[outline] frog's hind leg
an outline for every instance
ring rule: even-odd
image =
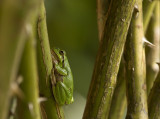
[[[54,87],[53,85],[53,93],[56,101],[59,105],[70,104],[72,99],[72,96],[70,90],[65,86],[63,82],[59,81],[58,81]]]
[[[60,82],[62,81],[58,81],[54,87],[53,85],[53,92],[56,102],[60,105],[64,105],[65,103],[66,97],[64,89],[62,87]]]
[[[66,85],[64,85],[64,83],[60,81],[59,82],[61,86],[61,88],[65,94],[64,93],[65,97],[65,104],[69,104],[73,102],[72,99],[72,95],[69,89],[69,88],[66,87]]]

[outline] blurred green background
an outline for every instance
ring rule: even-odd
[[[46,7],[47,23],[50,42],[51,48],[54,47],[58,47],[66,51],[69,60],[73,75],[74,79],[74,98],[75,100],[73,104],[64,107],[66,119],[81,119],[84,110],[85,104],[85,100],[88,92],[89,86],[91,80],[95,59],[98,46],[98,36],[96,12],[96,0],[95,1],[91,0],[46,0],[45,3]]]

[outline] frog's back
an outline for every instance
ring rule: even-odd
[[[68,72],[66,77],[63,78],[67,78],[63,81],[66,81],[64,83],[68,86],[66,87],[70,87],[68,88],[72,91],[70,92],[73,93],[73,79],[72,70],[71,72],[70,66],[68,60],[66,56],[64,56],[64,67],[67,71]]]

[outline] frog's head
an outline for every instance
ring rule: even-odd
[[[60,48],[54,48],[52,54],[56,59],[57,61],[62,62],[63,62],[64,58],[64,57],[66,54],[67,53],[63,50],[58,49]]]

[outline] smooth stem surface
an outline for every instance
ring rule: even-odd
[[[158,67],[157,62],[159,62],[160,54],[159,55],[160,51],[159,52],[160,45],[159,47],[160,43],[160,7],[159,7],[160,5],[158,1],[156,1],[156,3],[153,16],[152,17],[149,28],[147,32],[147,39],[152,42],[155,46],[149,49],[149,52],[147,52],[147,72],[146,76],[147,82],[147,90],[148,94],[149,94],[151,87],[152,89],[153,83],[157,75],[158,71]]]
[[[123,119],[125,116],[127,104],[126,95],[126,79],[125,75],[126,75],[124,63],[123,59],[122,59],[119,70],[117,78],[117,82],[113,97],[111,105],[110,113],[109,114],[109,119]]]
[[[156,3],[156,0],[143,0],[143,21],[144,31],[144,35],[146,33],[149,22],[153,13],[154,8]]]
[[[160,84],[159,86],[160,82],[160,71],[155,81],[152,89],[151,90],[149,97],[148,105],[150,106],[148,106],[149,112],[149,118],[152,119],[159,119],[160,117],[160,109],[159,104],[160,106],[160,99],[159,101],[160,97],[160,91],[159,93],[160,88],[159,90]]]
[[[57,105],[57,104],[54,99],[51,88],[50,76],[52,68],[52,62],[50,48],[48,36],[47,29],[46,20],[46,16],[44,4],[42,1],[41,6],[39,11],[38,22],[38,27],[37,25],[38,31],[37,30],[38,34],[37,49],[37,51],[38,66],[39,78],[40,96],[47,99],[47,101],[41,102],[41,112],[44,119],[63,119],[64,117],[63,111],[61,107]]]
[[[150,119],[160,119],[160,70],[159,73],[155,81],[152,89],[151,90],[150,94],[149,95],[148,104],[149,118]]]
[[[19,119],[41,119],[40,116],[40,109],[38,100],[39,96],[38,87],[38,77],[37,72],[36,55],[36,48],[34,42],[35,44],[35,37],[33,37],[32,28],[31,30],[26,43],[25,46],[24,50],[20,67],[20,75],[22,75],[23,79],[23,81],[20,87],[24,95],[24,98],[20,99],[19,98],[18,105],[18,109],[17,107],[18,112],[17,114]]]
[[[146,73],[145,60],[144,45],[142,39],[144,36],[143,29],[142,10],[142,0],[137,0],[136,3],[136,7],[133,15],[132,20],[127,38],[126,46],[125,51],[126,68],[127,80],[127,98],[128,104],[127,111],[127,115],[126,119],[148,119],[147,97],[146,82]],[[137,7],[138,9],[138,10],[136,9]]]
[[[0,62],[0,119],[6,119],[7,117],[9,103],[11,91],[10,88],[11,82],[16,79],[16,77],[22,52],[23,52],[26,34],[24,30],[24,25],[28,18],[31,12],[31,5],[33,9],[33,4],[37,4],[37,0],[13,0],[15,1],[7,0],[3,0],[5,1],[1,2],[0,9],[0,55],[1,55]]]
[[[108,11],[108,15],[104,29],[104,36],[101,41],[97,55],[96,61],[92,78],[88,95],[87,102],[85,109],[84,116],[83,114],[83,119],[92,119],[90,118],[103,119],[108,118],[113,93],[115,88],[117,75],[122,54],[127,33],[131,18],[134,6],[135,0],[112,0],[110,6],[109,4],[110,10]]]

